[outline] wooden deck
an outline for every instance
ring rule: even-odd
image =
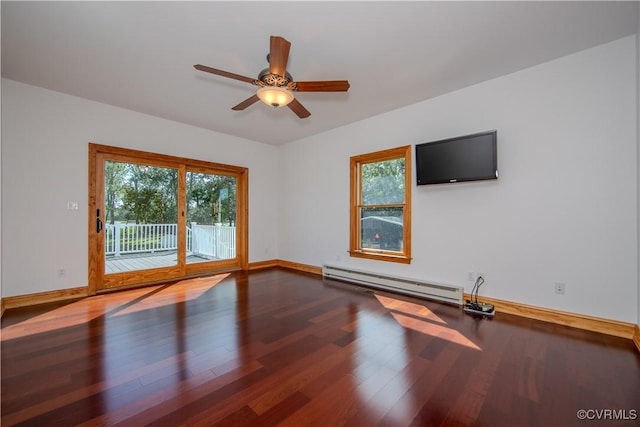
[[[131,271],[167,267],[173,266],[177,265],[177,251],[164,251],[157,253],[146,253],[123,255],[116,257],[107,257],[105,264],[105,272],[108,274]],[[210,261],[212,259],[193,255],[187,255],[187,263],[193,263]]]

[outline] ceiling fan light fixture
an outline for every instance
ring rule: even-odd
[[[294,98],[292,92],[283,87],[273,86],[264,86],[257,90],[257,95],[261,101],[270,106],[275,107],[280,107],[288,105]]]

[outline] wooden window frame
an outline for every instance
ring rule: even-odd
[[[409,264],[411,260],[411,174],[412,169],[411,156],[411,146],[409,145],[350,157],[350,245],[349,254],[353,257]],[[403,247],[401,252],[361,248],[361,220],[360,216],[361,208],[367,205],[362,205],[361,176],[361,166],[365,164],[397,159],[403,158],[405,162],[405,194],[404,203],[393,204],[393,206],[403,206]]]

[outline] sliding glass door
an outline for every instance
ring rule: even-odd
[[[164,281],[223,269],[246,268],[247,256],[247,170],[244,168],[99,145],[90,144],[90,165],[89,272],[90,291],[96,292],[103,289]]]
[[[104,235],[105,243],[104,260],[105,274],[178,266],[178,169],[140,164],[105,160],[104,165]]]
[[[186,226],[187,240],[187,264],[198,263],[214,260],[226,260],[233,259],[236,255],[236,222],[237,212],[236,208],[237,188],[236,177],[221,175],[210,172],[188,170],[186,174],[187,216]]]

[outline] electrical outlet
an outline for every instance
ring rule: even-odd
[[[556,294],[564,295],[565,293],[565,286],[566,286],[564,282],[555,282],[554,285]]]
[[[336,255],[336,261],[338,261],[338,263],[341,259],[340,255]]]
[[[474,272],[468,272],[467,275],[467,280],[469,281],[473,281],[475,280],[475,276]]]
[[[57,271],[57,276],[61,278],[66,276],[66,270],[63,268],[59,268]]]

